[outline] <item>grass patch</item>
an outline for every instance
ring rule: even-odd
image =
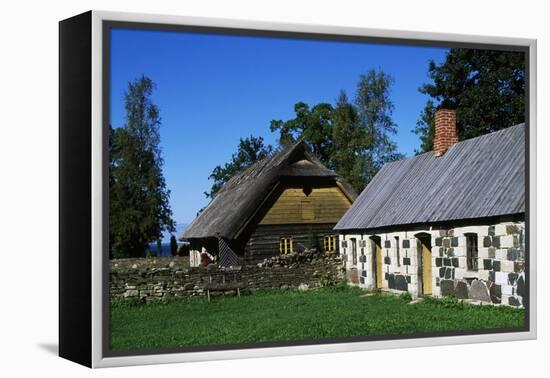
[[[240,297],[216,297],[209,303],[203,298],[188,298],[170,302],[143,305],[131,302],[116,301],[111,304],[111,350],[118,351],[173,347],[182,347],[278,341],[307,340],[339,337],[392,335],[433,332],[474,330],[494,328],[518,328],[524,325],[524,310],[507,307],[469,305],[455,299],[431,299],[409,305],[410,297],[403,296],[376,295],[365,297],[362,289],[343,287],[330,287],[306,292],[292,291],[261,292]]]

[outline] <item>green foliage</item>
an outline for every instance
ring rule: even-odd
[[[359,120],[364,131],[364,137],[365,149],[363,153],[365,168],[364,167],[365,183],[365,187],[367,185],[386,162],[402,159],[403,155],[398,153],[396,144],[391,141],[390,135],[395,134],[398,129],[391,116],[394,108],[390,98],[390,90],[394,80],[391,75],[373,69],[361,76],[357,88],[357,93],[355,101]]]
[[[424,301],[428,304],[451,309],[464,309],[466,305],[462,300],[460,300],[454,296],[450,295],[449,296],[445,296],[441,298],[437,298],[429,296],[425,297]]]
[[[176,256],[178,252],[178,246],[176,238],[174,235],[171,235],[170,240],[170,251],[172,256]]]
[[[130,298],[120,299],[112,299],[111,304],[111,309],[123,309],[141,306],[145,303],[144,302],[143,300],[136,297],[128,297]]]
[[[392,119],[393,105],[390,98],[390,90],[394,79],[382,71],[371,70],[359,77],[354,104],[349,101],[345,92],[341,91],[335,105],[323,103],[311,107],[301,101],[294,106],[295,117],[286,121],[272,120],[270,128],[272,132],[279,132],[279,144],[286,145],[300,139],[304,140],[323,164],[334,170],[348,181],[357,192],[361,192],[385,162],[401,159],[403,155],[397,153],[397,148],[389,136],[396,133],[397,127]]]
[[[329,281],[328,281],[326,285],[322,286],[323,290],[336,293],[339,292],[347,291],[351,289],[354,289],[361,290],[362,293],[362,289],[354,288],[350,287],[345,280],[338,280],[335,276],[331,276]]]
[[[406,302],[410,302],[412,301],[412,297],[410,293],[408,292],[404,292],[399,295],[399,297],[400,299]]]
[[[210,198],[214,198],[216,194],[231,177],[244,170],[257,161],[266,157],[272,153],[273,149],[271,145],[265,145],[262,137],[257,137],[252,136],[245,138],[241,138],[237,148],[237,152],[232,155],[231,161],[222,166],[216,166],[209,177],[214,182],[209,192],[204,192],[205,196]]]
[[[362,289],[352,287],[336,285],[330,287],[302,292],[294,290],[257,292],[239,298],[234,296],[222,296],[209,303],[203,298],[186,298],[164,304],[126,305],[117,302],[111,306],[111,347],[116,351],[194,346],[299,340],[311,340],[341,337],[395,335],[482,330],[498,328],[523,328],[525,316],[524,310],[505,307],[466,305],[461,308],[446,307],[429,299],[415,304],[406,303],[396,296],[375,295],[366,298]]]
[[[433,123],[434,101],[443,107],[457,108],[457,127],[460,140],[471,138],[524,122],[525,110],[525,54],[521,52],[499,51],[455,48],[450,50],[442,64],[438,65],[433,61],[429,62],[428,73],[432,82],[421,87],[420,91],[431,97],[421,115],[414,132],[421,136],[421,152],[429,151],[432,147],[431,143],[434,131]]]
[[[109,245],[111,258],[128,257],[143,257],[150,242],[160,239],[163,231],[174,231],[174,226],[169,201],[170,192],[167,188],[162,171],[163,160],[161,156],[159,127],[161,123],[158,107],[151,100],[154,84],[149,78],[144,76],[129,84],[125,96],[126,121],[123,127],[110,130],[109,150],[110,154],[109,185],[109,221]]]
[[[348,181],[353,188],[359,193],[366,185],[365,165],[364,152],[367,147],[365,130],[361,126],[356,107],[350,103],[345,92],[341,91],[336,103],[335,109],[333,113],[333,121],[334,121],[332,133],[333,141],[333,152],[331,157],[334,170]]]
[[[428,100],[424,108],[421,113],[420,118],[417,122],[416,126],[413,132],[418,135],[421,141],[420,149],[414,151],[418,154],[429,151],[433,150],[433,140],[435,133],[435,113],[436,107],[432,100]]]
[[[279,132],[279,143],[283,146],[294,143],[299,139],[303,139],[310,147],[323,164],[330,168],[331,166],[332,142],[332,125],[333,121],[332,117],[333,109],[332,105],[327,103],[321,103],[311,107],[303,102],[295,103],[294,109],[296,117],[287,121],[277,120],[271,120],[270,130],[273,132]]]
[[[362,191],[378,171],[384,163],[403,158],[389,136],[396,133],[396,126],[392,119],[393,105],[390,98],[390,90],[394,79],[382,71],[370,70],[359,78],[354,104],[349,101],[344,91],[341,92],[334,106],[328,103],[321,103],[311,106],[301,101],[294,105],[295,116],[287,120],[271,120],[270,130],[279,134],[279,145],[283,147],[302,139],[322,163],[346,179],[358,193]],[[209,193],[205,192],[206,196],[212,198],[231,177],[242,171],[258,160],[273,152],[272,146],[265,146],[261,137],[251,137],[241,140],[236,153],[232,156],[231,161],[222,166],[217,166],[209,177],[214,182]]]

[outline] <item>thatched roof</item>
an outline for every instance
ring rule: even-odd
[[[220,236],[230,239],[236,238],[254,214],[256,210],[271,193],[278,181],[285,177],[320,178],[334,179],[342,188],[347,196],[353,200],[356,196],[352,188],[340,177],[333,171],[325,167],[309,150],[306,144],[302,140],[275,153],[255,163],[247,169],[231,178],[220,190],[214,198],[189,226],[182,235],[181,239],[206,238]]]
[[[526,142],[524,123],[454,144],[442,157],[436,157],[432,151],[411,158],[385,164],[337,224],[334,230],[361,230],[411,224],[423,224],[521,214],[525,212],[525,146]]]

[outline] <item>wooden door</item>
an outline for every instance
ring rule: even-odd
[[[422,277],[423,295],[432,295],[432,256],[430,247],[424,242],[422,242]]]
[[[381,289],[382,287],[382,277],[383,273],[382,266],[382,251],[381,246],[379,243],[375,243],[375,253],[376,275],[376,288]]]

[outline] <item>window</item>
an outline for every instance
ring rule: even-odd
[[[401,266],[400,249],[399,241],[399,237],[395,237],[396,251],[397,267]]]
[[[352,265],[355,266],[357,265],[357,240],[354,238],[351,239],[352,257]]]
[[[326,235],[324,238],[324,249],[325,253],[334,253],[336,250],[336,235]]]
[[[466,240],[466,249],[467,265],[467,269],[471,271],[478,271],[478,238],[477,234],[472,233],[470,234],[465,234]]]
[[[283,255],[293,253],[293,244],[292,237],[283,237],[281,238],[280,239],[280,254]]]

